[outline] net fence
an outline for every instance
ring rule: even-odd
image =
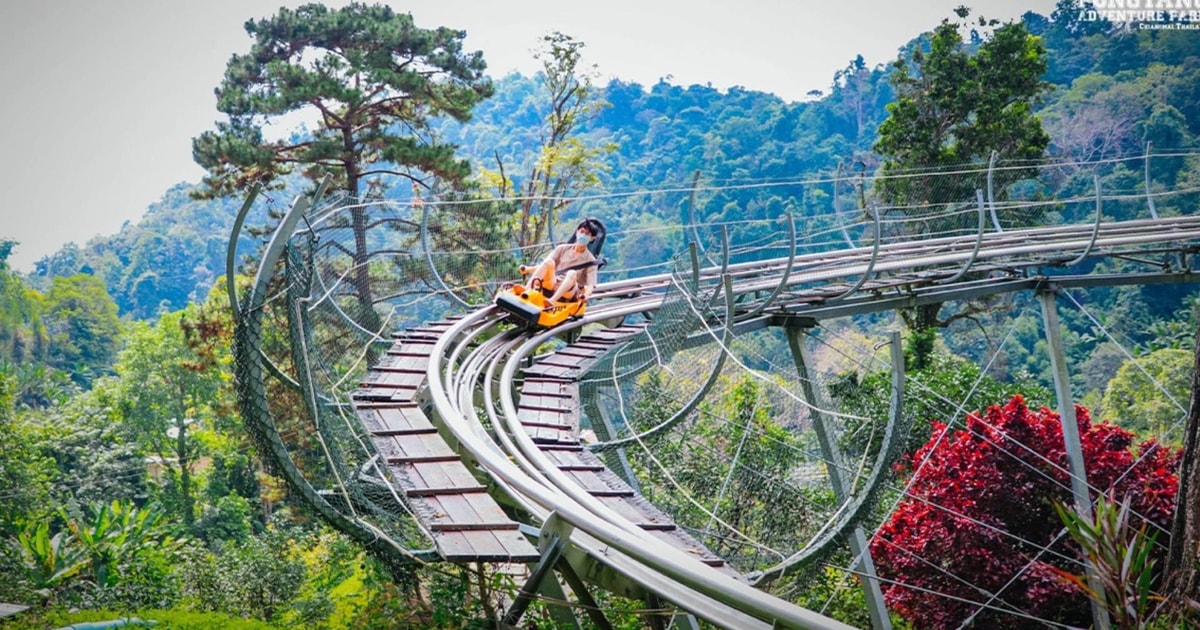
[[[840,394],[847,386],[892,369],[890,331],[900,328],[895,313],[870,314],[852,321],[737,330],[730,313],[756,314],[781,295],[769,282],[757,291],[728,292],[725,282],[751,282],[770,261],[861,248],[997,233],[1029,226],[1189,214],[1200,198],[1200,188],[1183,181],[1170,188],[1139,174],[1142,169],[1133,162],[996,162],[875,178],[854,167],[792,181],[691,183],[637,191],[614,191],[572,199],[565,216],[549,227],[550,240],[527,247],[514,242],[520,204],[447,191],[424,198],[326,198],[301,213],[274,263],[260,270],[239,308],[236,344],[239,395],[247,427],[289,487],[319,515],[397,564],[434,560],[432,541],[395,487],[349,403],[362,378],[393,343],[393,333],[488,305],[502,284],[519,277],[518,266],[542,258],[583,217],[598,216],[609,225],[601,282],[661,277],[663,302],[653,313],[632,319],[643,331],[593,365],[580,381],[586,442],[617,472],[706,546],[743,573],[759,577],[785,567],[797,578],[834,565],[848,581],[857,573],[844,541],[854,527],[874,533],[906,491],[888,472],[913,424],[929,418],[890,413]],[[915,380],[905,388],[947,422],[971,412],[960,393],[943,393],[943,384]],[[980,329],[985,339],[975,356],[984,373],[1014,340],[1008,320],[999,315]],[[815,263],[787,289],[820,283]],[[1152,159],[1199,160],[1193,153],[1170,153]],[[702,268],[729,272],[701,274]]]

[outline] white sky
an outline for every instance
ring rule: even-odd
[[[213,94],[231,54],[249,51],[250,39],[242,28],[246,20],[269,17],[280,7],[304,4],[291,0],[1,0],[0,15],[0,237],[20,241],[9,262],[17,270],[30,271],[34,261],[73,241],[82,245],[93,236],[115,234],[126,221],[135,221],[173,184],[199,181],[203,171],[191,160],[191,138],[212,127],[219,117]],[[446,26],[467,31],[466,50],[482,50],[493,78],[517,70],[529,76],[537,69],[530,52],[544,34],[556,29],[585,43],[584,62],[596,64],[602,75],[650,85],[662,78],[679,85],[710,84],[721,90],[736,85],[777,94],[787,100],[802,100],[811,89],[827,91],[834,73],[860,53],[870,66],[891,61],[900,46],[922,31],[930,30],[962,3],[988,18],[1016,19],[1027,9],[1050,15],[1055,0],[945,0],[845,2],[786,0],[411,0],[386,4],[411,13],[420,27]]]

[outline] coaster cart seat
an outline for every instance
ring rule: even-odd
[[[523,281],[504,283],[495,297],[495,305],[509,314],[513,320],[523,326],[531,328],[551,328],[571,319],[582,317],[586,311],[586,300],[580,298],[580,291],[573,291],[572,297],[560,299],[553,308],[546,309],[552,290],[540,286],[540,280],[535,280],[533,289],[527,288]],[[587,247],[595,257],[596,261],[557,270],[558,274],[573,270],[581,270],[589,266],[603,267],[608,261],[600,255],[607,231],[599,219],[589,218],[580,223],[572,233],[567,243],[572,245],[576,240],[575,235],[579,227],[587,223],[589,228],[597,233]],[[534,267],[523,265],[519,269],[523,278],[533,271]]]

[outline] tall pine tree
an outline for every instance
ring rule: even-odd
[[[204,181],[210,196],[249,190],[256,183],[269,185],[297,168],[314,182],[329,174],[339,188],[355,198],[369,178],[390,175],[427,186],[430,177],[454,183],[469,174],[469,163],[454,156],[456,146],[434,140],[429,123],[441,116],[467,121],[475,104],[493,93],[481,52],[466,53],[461,46],[466,32],[448,28],[424,29],[415,25],[410,14],[397,13],[387,6],[352,3],[338,10],[312,3],[294,9],[282,8],[273,18],[247,22],[244,29],[255,40],[249,53],[232,55],[216,93],[218,110],[229,117],[193,140],[193,159],[209,172]],[[367,318],[372,319],[367,243],[368,208],[353,209],[355,292]],[[308,132],[275,141],[264,138],[263,127],[295,113],[316,118]]]

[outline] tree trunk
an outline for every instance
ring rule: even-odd
[[[182,415],[179,420],[179,429],[176,441],[176,452],[180,468],[180,492],[184,522],[190,527],[195,523],[195,502],[192,495],[190,450],[187,443],[187,425]]]
[[[367,207],[357,203],[351,210],[352,226],[355,244],[353,255],[354,270],[352,280],[360,312],[357,323],[367,330],[379,332],[381,322],[373,307],[373,294],[369,269],[369,254],[367,238]],[[352,199],[358,199],[359,191],[359,178],[353,162],[347,161],[345,165],[347,177],[346,191]]]
[[[1184,451],[1179,473],[1180,480],[1171,532],[1171,538],[1166,571],[1170,600],[1181,606],[1186,598],[1200,601],[1200,333],[1195,346],[1190,402],[1183,445]]]
[[[901,316],[910,331],[905,350],[906,368],[912,370],[919,370],[928,367],[932,360],[939,325],[938,314],[944,303],[938,302],[901,310]]]

